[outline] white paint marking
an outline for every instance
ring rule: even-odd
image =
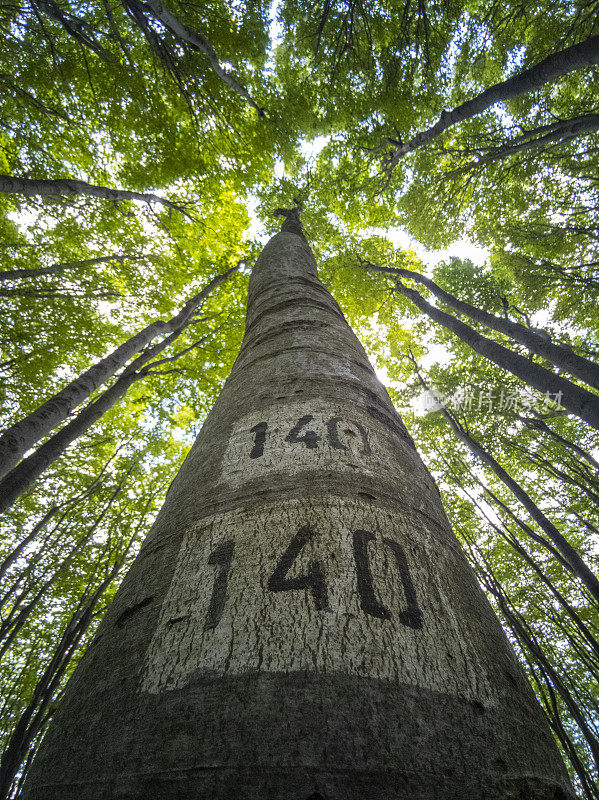
[[[453,608],[463,570],[453,549],[444,547],[417,519],[376,507],[364,501],[349,501],[327,497],[288,501],[245,512],[231,512],[205,519],[185,536],[173,578],[147,655],[142,684],[143,690],[154,693],[183,687],[197,676],[238,675],[248,671],[338,673],[393,680],[441,692],[492,702],[492,694],[485,672],[470,644],[479,635]],[[330,610],[318,610],[310,588],[273,591],[268,588],[268,581],[295,534],[304,525],[316,532],[298,555],[286,575],[291,579],[309,573],[311,562],[319,561],[325,574]],[[361,608],[353,546],[353,532],[360,529],[373,532],[375,539],[367,545],[373,585],[378,601],[391,612],[388,620],[370,615]],[[204,629],[219,565],[209,565],[209,556],[227,539],[235,542],[221,618],[214,628]],[[401,623],[400,615],[406,608],[406,592],[395,558],[384,537],[402,544],[422,616],[422,630]]]

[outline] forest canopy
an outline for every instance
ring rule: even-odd
[[[3,765],[2,798],[15,798],[68,678],[94,632],[235,360],[243,334],[248,275],[265,241],[280,225],[275,210],[298,206],[323,279],[359,336],[441,490],[447,514],[532,683],[581,797],[599,799],[599,511],[599,5],[595,0],[491,2],[443,0],[281,0],[273,5],[237,0],[25,0],[0,7],[0,370],[3,423],[0,435],[0,627]]]

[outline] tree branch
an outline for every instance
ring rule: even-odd
[[[265,117],[265,109],[259,106],[253,99],[246,88],[224,69],[213,47],[205,37],[181,23],[159,0],[146,0],[142,2],[138,0],[123,0],[124,3],[130,7],[132,11],[147,12],[148,8],[153,17],[176,37],[207,56],[212,70],[251,106],[255,109],[260,117]]]
[[[506,335],[515,341],[523,345],[532,353],[544,358],[573,376],[581,380],[594,388],[599,389],[599,365],[575,353],[571,349],[552,343],[547,335],[541,335],[537,330],[505,318],[499,317],[459,299],[443,289],[430,279],[418,273],[403,268],[385,267],[378,266],[367,260],[357,257],[360,267],[413,280],[427,287],[439,300],[479,323]]]
[[[64,179],[29,179],[0,174],[0,193],[11,193],[26,196],[67,196],[80,195],[110,200],[114,202],[130,200],[136,200],[150,204],[158,203],[172,210],[178,211],[193,220],[183,206],[175,203],[152,193],[145,193],[119,189],[114,189],[90,184],[84,181],[70,178]]]
[[[474,98],[469,100],[450,111],[443,111],[440,118],[433,126],[417,134],[405,143],[399,143],[386,159],[385,170],[390,173],[402,157],[420,147],[431,142],[447,129],[457,124],[480,114],[499,102],[503,102],[533,91],[571,72],[599,62],[599,36],[595,36],[549,56],[531,68],[513,77],[490,87]]]
[[[470,170],[479,168],[488,163],[522,152],[546,146],[561,141],[568,141],[578,136],[599,131],[599,114],[587,114],[579,117],[558,122],[550,132],[536,138],[529,138],[535,134],[534,130],[521,135],[514,140],[503,145],[489,149],[483,154],[462,167],[451,171],[450,175],[463,173]]]
[[[114,254],[114,255],[99,257],[71,262],[64,262],[55,264],[48,267],[0,271],[0,282],[16,279],[34,277],[59,273],[69,269],[72,269],[115,261],[121,262],[127,259],[136,260],[140,260],[144,257],[127,254]]]

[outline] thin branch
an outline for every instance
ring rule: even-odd
[[[126,254],[115,254],[113,255],[86,259],[78,261],[57,263],[48,267],[0,271],[0,282],[16,279],[34,277],[59,273],[67,270],[85,267],[115,261],[122,262],[127,259],[136,260],[140,260],[145,257]]]
[[[524,134],[513,141],[497,147],[491,148],[477,158],[458,168],[449,172],[448,175],[460,174],[483,166],[489,163],[523,152],[543,147],[559,142],[566,142],[578,136],[596,132],[599,128],[599,114],[588,114],[569,120],[565,120],[555,126],[551,132],[536,138],[529,138],[534,131],[529,134]]]

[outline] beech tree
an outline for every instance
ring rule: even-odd
[[[0,477],[4,477],[13,465],[18,463],[29,449],[47,434],[56,428],[69,416],[70,412],[84,401],[101,385],[127,364],[114,386],[113,396],[116,400],[125,393],[131,383],[149,374],[149,370],[168,361],[178,360],[179,354],[155,362],[150,361],[175,341],[186,327],[198,321],[198,314],[212,290],[239,268],[241,262],[222,274],[215,277],[199,292],[186,303],[180,312],[167,321],[163,320],[155,321],[121,345],[114,351],[65,387],[26,418],[5,431],[0,438]],[[94,414],[88,413],[89,420],[78,424],[81,431],[85,430],[109,408],[111,401],[105,392],[102,398],[102,410]],[[153,340],[162,334],[164,338],[160,343],[150,346]],[[28,486],[31,480],[27,477],[21,485],[23,491]],[[116,385],[120,380],[122,384],[116,390]],[[137,357],[127,365],[132,356]]]
[[[406,143],[390,141],[396,147],[388,156],[387,170],[392,170],[403,156],[419,147],[429,143],[450,127],[481,113],[497,103],[506,101],[524,94],[528,94],[546,84],[556,80],[571,71],[597,63],[599,59],[599,37],[592,37],[557,53],[553,53],[537,65],[522,73],[487,89],[481,94],[450,111],[443,111],[439,120],[429,129],[416,135]],[[511,145],[512,149],[518,145]]]
[[[173,485],[157,520],[80,667],[73,676],[24,787],[24,798],[124,795],[229,797],[243,793],[250,796],[412,796],[414,788],[430,797],[525,794],[543,797],[572,796],[560,757],[524,677],[447,526],[438,493],[400,419],[335,301],[318,279],[315,263],[294,208],[257,260],[250,281],[245,335],[236,364]],[[435,730],[435,747],[424,753],[417,730]],[[364,728],[378,743],[375,754],[363,752]],[[410,704],[410,721],[396,713]],[[460,742],[460,759],[456,762],[452,748]],[[164,748],[168,736],[177,747]],[[184,737],[176,731],[185,719]]]
[[[130,355],[105,383],[86,383],[85,407],[68,403],[36,442],[23,440],[3,502],[0,539],[0,683],[4,797],[17,800],[52,717],[59,719],[67,681],[90,643],[187,453],[230,375],[242,341],[249,272],[269,236],[277,231],[276,210],[304,204],[303,223],[326,287],[360,340],[438,485],[454,532],[531,683],[580,798],[597,800],[598,614],[592,579],[598,572],[598,442],[592,409],[596,407],[599,318],[596,300],[598,282],[597,4],[548,0],[537,3],[382,2],[262,3],[23,0],[0,9],[0,189],[0,401],[3,431],[8,432],[128,343],[159,320],[172,320],[214,277],[243,262],[206,300],[195,323],[181,329],[175,343],[168,332]],[[370,583],[364,570],[358,588],[352,537],[344,580],[354,582],[355,620],[400,627],[399,642],[426,633],[409,625],[410,582],[421,604],[420,569],[406,552],[407,574],[394,549],[376,539],[357,538],[355,553],[367,556],[375,603],[391,612],[389,621],[367,614],[355,599]],[[338,585],[314,538],[274,580],[275,588],[305,579],[306,585],[279,592],[262,587],[275,605],[291,599],[314,620],[331,616],[315,606],[323,579],[331,601]],[[359,428],[315,416],[282,449],[299,454],[296,469],[328,447],[339,463],[363,441]],[[214,563],[205,565],[204,598],[226,571],[228,591],[237,586],[236,554],[215,545]],[[257,447],[253,467],[265,462],[274,428],[269,425],[250,434]],[[159,611],[153,600],[122,623],[118,635],[132,636],[138,621]],[[415,140],[422,141],[386,170],[391,150]],[[159,366],[135,361],[163,342]],[[470,346],[474,340],[505,360],[501,366]],[[423,302],[450,324],[448,330],[423,312]],[[289,285],[289,302],[314,288]],[[306,796],[335,794],[313,781]],[[340,714],[322,709],[332,732]],[[567,555],[591,576],[586,586]],[[414,373],[414,360],[430,392],[425,393]],[[218,635],[231,609],[225,597]],[[444,120],[442,133],[418,138]],[[556,399],[562,386],[570,392],[567,405]],[[359,258],[381,269],[356,269]],[[318,659],[305,673],[319,675]],[[335,432],[348,451],[333,446]],[[289,355],[288,376],[298,370]]]

